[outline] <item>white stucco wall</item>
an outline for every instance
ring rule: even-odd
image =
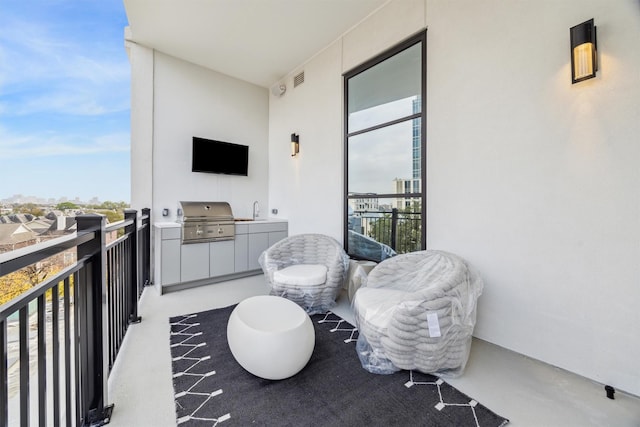
[[[153,221],[175,221],[179,200],[228,201],[236,217],[251,217],[253,201],[258,200],[265,216],[268,198],[268,90],[169,56],[160,52],[155,52],[151,73],[153,83],[152,102],[153,128],[152,144],[142,141],[146,158],[134,164],[132,174],[133,187],[142,183],[135,194],[146,201],[151,196]],[[192,136],[225,141],[249,146],[249,164],[248,177],[191,172]],[[149,162],[153,168],[151,189],[144,178]],[[168,217],[160,216],[164,208],[171,210]]]
[[[269,145],[270,179],[269,192],[270,208],[278,209],[278,216],[289,219],[289,234],[312,232],[326,234],[342,241],[342,166],[341,104],[334,101],[341,99],[340,44],[333,44],[315,58],[311,67],[305,67],[305,82],[294,89],[291,75],[286,79],[287,91],[281,98],[270,95],[270,112]],[[299,133],[300,152],[295,158],[290,155],[290,133]]]
[[[131,184],[131,208],[138,210],[152,207],[152,193],[153,171],[152,160],[153,124],[153,50],[131,42],[126,42],[126,47],[131,67]]]
[[[633,44],[640,38],[640,6],[633,0],[610,2],[604,0],[516,2],[482,1],[428,1],[427,171],[429,246],[458,252],[478,266],[487,281],[479,308],[476,336],[635,394],[640,394],[640,310],[640,170],[637,165],[640,155],[640,54]],[[597,78],[574,85],[570,82],[569,27],[594,17],[598,30],[600,69]]]
[[[307,62],[289,73],[281,82],[287,85],[287,92],[280,97],[269,95],[269,148],[270,180],[269,191],[270,207],[278,209],[280,215],[288,218],[290,235],[307,232],[325,233],[343,242],[343,210],[344,178],[342,122],[343,114],[343,96],[342,73],[422,29],[425,21],[423,0],[401,0],[387,5],[335,42],[321,51]],[[292,159],[289,153],[290,133],[300,134],[300,155]],[[293,78],[304,70],[305,82],[294,89]]]
[[[586,0],[550,1],[399,0],[392,2],[283,79],[289,90],[280,98],[269,96],[269,204],[290,219],[290,232],[318,231],[342,239],[343,182],[342,171],[342,73],[427,26],[427,160],[428,246],[459,253],[478,267],[487,283],[480,301],[476,336],[640,396],[640,338],[640,173],[637,164],[640,159],[640,55],[633,44],[640,38],[640,8],[636,0]],[[569,27],[593,17],[598,27],[600,70],[597,78],[575,85],[570,85]],[[293,160],[288,153],[289,133],[300,133],[300,157]],[[292,77],[303,69],[306,83],[293,90]]]

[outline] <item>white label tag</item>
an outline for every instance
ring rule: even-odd
[[[430,337],[440,337],[441,335],[440,327],[437,313],[429,313],[427,314],[427,318],[429,333]]]

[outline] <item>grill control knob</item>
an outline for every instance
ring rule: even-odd
[[[222,228],[218,228],[218,234],[223,234],[223,232],[224,232]]]

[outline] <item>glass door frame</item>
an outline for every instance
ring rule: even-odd
[[[348,253],[349,191],[349,185],[348,176],[349,168],[348,141],[352,136],[420,117],[421,121],[421,180],[419,193],[387,194],[377,194],[377,198],[410,198],[415,197],[421,199],[421,249],[425,250],[427,246],[427,222],[426,213],[427,205],[426,190],[427,186],[426,177],[426,93],[426,29],[343,74],[343,157],[344,161],[343,178],[344,185],[343,226],[343,242],[344,248]],[[393,120],[365,129],[349,133],[349,79],[373,67],[407,49],[421,43],[421,54],[422,58],[421,65],[421,114]]]

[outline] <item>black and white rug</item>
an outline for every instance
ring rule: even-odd
[[[178,426],[245,426],[250,425],[273,426],[451,426],[504,426],[508,420],[496,414],[437,377],[410,371],[403,371],[390,375],[374,375],[361,368],[355,349],[358,333],[356,328],[333,313],[311,316],[316,334],[316,345],[308,365],[298,374],[285,380],[275,381],[261,379],[245,371],[234,359],[228,347],[226,336],[227,321],[234,306],[170,318],[171,348],[177,422]]]

